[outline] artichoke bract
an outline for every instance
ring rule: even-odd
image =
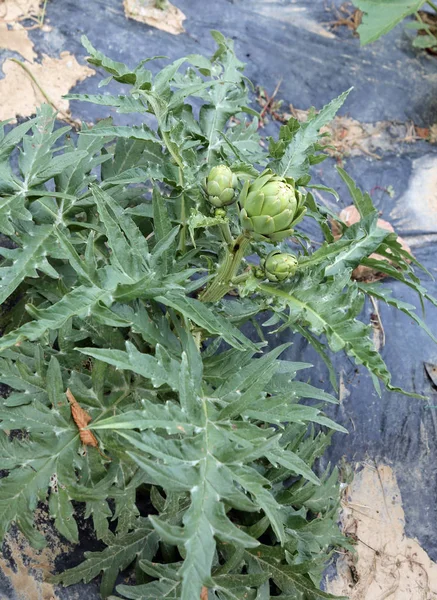
[[[232,204],[236,199],[236,194],[235,189],[237,185],[237,178],[228,166],[224,165],[217,165],[211,169],[205,183],[205,190],[208,197],[208,201],[215,207],[220,208]]]
[[[239,200],[241,209],[240,214],[240,219],[242,227],[251,232],[252,236],[255,240],[276,242],[281,241],[292,234],[293,228],[303,217],[306,209],[303,205],[303,196],[294,186],[291,180],[286,180],[274,174],[269,170],[265,170],[256,180],[251,183],[247,181],[243,187]]]
[[[294,255],[287,253],[283,253],[278,250],[272,250],[263,262],[263,266],[265,275],[270,281],[277,282],[284,281],[296,273],[298,263],[297,259]]]

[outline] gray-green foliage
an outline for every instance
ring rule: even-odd
[[[407,28],[422,32],[423,34],[416,37],[413,42],[413,46],[420,48],[432,48],[437,46],[437,37],[433,32],[429,24],[425,23],[418,12],[422,7],[428,4],[435,9],[435,4],[426,0],[353,0],[354,5],[363,12],[362,22],[358,28],[361,44],[364,45],[375,41],[390,31],[406,18],[414,15],[418,18],[414,21],[408,21]]]
[[[358,319],[366,293],[399,308],[423,324],[411,305],[396,300],[384,289],[353,282],[351,270],[374,253],[389,255],[392,263],[377,261],[379,269],[397,277],[429,299],[394,235],[377,228],[377,210],[346,174],[340,171],[363,218],[334,243],[325,212],[311,194],[309,168],[324,158],[319,131],[346,99],[344,94],[301,125],[292,119],[265,151],[260,144],[254,111],[248,108],[248,86],[230,41],[215,31],[217,50],[211,60],[195,54],[173,62],[153,77],[144,60],[133,70],[100,54],[85,40],[92,64],[102,67],[116,81],[131,86],[123,96],[101,95],[76,97],[125,112],[153,115],[156,127],[119,127],[106,120],[70,139],[55,124],[55,115],[44,105],[35,118],[0,136],[0,189],[1,231],[10,238],[10,248],[0,248],[0,295],[3,305],[0,346],[0,380],[13,390],[0,407],[0,466],[9,472],[0,484],[0,535],[15,522],[37,548],[45,543],[32,518],[38,501],[44,500],[59,532],[73,543],[79,540],[74,501],[82,503],[105,550],[86,553],[84,563],[55,577],[64,584],[90,580],[102,573],[102,595],[111,595],[118,573],[135,562],[139,585],[117,587],[119,595],[128,598],[175,598],[194,600],[207,587],[210,600],[281,598],[307,600],[333,597],[319,590],[321,575],[333,547],[347,544],[336,526],[340,492],[337,471],[315,474],[314,463],[324,452],[334,431],[345,431],[321,412],[324,404],[336,398],[295,378],[298,371],[311,365],[284,360],[287,345],[268,350],[264,338],[272,325],[306,337],[329,363],[329,351],[344,351],[392,390],[388,369],[369,338],[369,327]],[[237,204],[215,217],[201,187],[212,165],[227,164],[242,184],[267,167],[297,186],[305,201],[308,217],[318,221],[327,241],[316,251],[301,250],[296,277],[274,284],[253,276],[243,257],[254,252],[265,258],[273,246],[246,237],[246,247],[235,247],[241,233]],[[214,283],[225,261],[233,259],[234,278],[226,283],[241,295],[203,303],[201,290]],[[83,447],[66,396],[67,387],[88,415],[100,448]],[[259,339],[247,337],[241,328],[257,320]],[[151,502],[151,515],[140,515],[137,494]],[[10,156],[18,151],[18,169],[11,168]],[[198,113],[191,108],[189,97],[202,104]]]

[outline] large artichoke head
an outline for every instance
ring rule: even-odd
[[[220,208],[232,204],[236,199],[236,194],[235,189],[237,186],[237,178],[228,166],[221,164],[211,169],[204,185],[208,200],[215,207]]]
[[[262,265],[264,269],[265,276],[271,281],[276,282],[284,281],[296,273],[298,263],[297,259],[293,254],[283,253],[278,250],[274,250],[268,254]]]
[[[291,180],[287,180],[273,174],[270,170],[266,170],[252,183],[246,182],[241,192],[239,200],[241,209],[240,214],[240,219],[242,227],[250,232],[255,240],[262,241],[278,242],[291,235],[294,227],[303,217],[306,209],[303,205],[303,196],[294,186]]]

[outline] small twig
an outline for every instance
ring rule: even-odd
[[[400,577],[399,570],[397,572],[397,577],[395,582],[386,590],[376,599],[378,600],[386,600],[395,593],[399,586]]]
[[[375,554],[379,556],[381,553],[380,551],[376,549],[369,545],[357,536],[357,538],[358,542],[359,542],[374,552]]]
[[[42,27],[44,23],[46,11],[47,4],[48,0],[44,0],[44,2],[40,17],[39,18],[39,26]]]
[[[362,12],[358,9],[348,9],[348,3],[345,2],[337,9],[333,7],[335,11],[337,19],[335,21],[331,21],[325,24],[330,26],[334,29],[340,26],[345,26],[355,32],[361,22],[362,16]]]
[[[378,478],[380,484],[383,497],[384,504],[387,516],[390,522],[392,521],[391,514],[388,507],[387,502],[387,500],[384,486],[376,459],[373,459],[374,465]]]
[[[275,98],[277,94],[282,83],[282,79],[280,79],[274,90],[273,94],[269,97],[266,92],[266,96],[267,100],[260,114],[259,121],[259,126],[261,126],[262,121],[266,113],[271,106],[273,101]]]

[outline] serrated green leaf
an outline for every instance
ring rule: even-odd
[[[277,290],[274,293],[285,300],[290,309],[289,324],[295,321],[301,324],[305,324],[316,335],[325,334],[331,349],[335,352],[343,350],[355,360],[358,365],[362,364],[376,377],[382,380],[388,389],[395,391],[401,390],[391,385],[391,376],[382,358],[375,348],[369,337],[369,327],[355,318],[361,312],[363,299],[360,295],[358,288],[351,287],[346,290],[345,286],[350,276],[348,272],[340,275],[325,283],[311,284],[308,278],[308,286],[302,281],[300,286],[289,293]],[[260,289],[270,294],[273,290],[270,285],[260,284]]]
[[[433,48],[437,46],[437,38],[435,35],[431,34],[429,35],[418,35],[413,41],[413,45],[415,48],[419,48],[424,49]]]
[[[212,334],[220,336],[232,346],[238,349],[243,350],[251,349],[257,351],[258,347],[225,319],[213,311],[204,304],[196,299],[174,293],[164,296],[158,296],[155,300],[179,311],[198,325]]]
[[[262,571],[270,572],[271,577],[275,583],[285,595],[290,594],[290,598],[297,597],[301,597],[310,600],[348,600],[344,597],[338,597],[317,589],[311,580],[300,572],[299,565],[291,565],[281,564],[274,558],[269,555],[269,549],[266,545],[253,551],[249,550],[247,552],[253,561],[257,563]]]
[[[14,250],[4,248],[0,248],[0,253],[11,265],[0,267],[0,303],[4,302],[16,289],[23,281],[27,277],[38,277],[37,268],[50,276],[56,278],[60,277],[57,272],[46,259],[47,253],[48,241],[52,235],[53,229],[51,226],[42,225],[31,229],[20,239],[21,247]]]
[[[153,131],[152,131],[144,124],[141,126],[101,126],[99,127],[81,131],[81,136],[92,136],[116,138],[119,137],[138,140],[151,141],[160,144]]]
[[[147,256],[143,257],[140,253],[141,247],[140,234],[131,218],[125,215],[115,206],[110,196],[96,185],[91,185],[91,191],[96,202],[99,213],[107,234],[109,246],[112,252],[111,259],[113,263],[128,279],[135,280],[139,279],[144,273],[143,266]],[[131,245],[128,235],[132,238],[133,235],[138,245]]]
[[[34,118],[12,128],[7,134],[4,134],[4,126],[6,122],[1,123],[0,132],[0,162],[1,162],[8,158],[10,154],[19,143],[29,130],[35,123],[37,119]]]
[[[283,155],[280,161],[271,163],[270,167],[282,177],[289,177],[297,180],[308,172],[308,158],[310,154],[314,152],[314,145],[318,140],[320,136],[320,129],[332,120],[345,101],[351,90],[348,90],[325,106],[319,113],[314,116],[309,118],[296,132],[287,146]]]
[[[123,570],[139,556],[146,559],[152,559],[157,550],[158,538],[151,525],[144,519],[140,519],[134,532],[120,536],[116,536],[112,544],[100,552],[85,552],[85,562],[50,579],[55,583],[69,585],[83,581],[87,583],[103,572],[101,587],[101,593],[104,598],[112,592],[118,573]]]
[[[73,543],[78,543],[79,540],[78,529],[74,516],[74,510],[70,499],[66,490],[53,483],[49,499],[49,508],[51,516],[54,518],[57,530],[68,540]]]
[[[423,4],[423,0],[353,0],[354,5],[364,13],[361,24],[358,28],[361,44],[364,45],[375,41],[380,37],[390,31],[406,17],[413,14],[419,10]]]
[[[358,283],[358,287],[365,293],[382,301],[389,305],[393,306],[408,316],[418,324],[429,336],[437,344],[437,339],[433,334],[425,322],[415,313],[416,308],[415,306],[393,297],[391,291],[380,285],[376,284],[372,284]]]
[[[237,394],[237,399],[232,401],[220,411],[218,418],[224,420],[242,414],[249,405],[256,399],[265,388],[267,384],[273,376],[278,366],[276,359],[288,346],[288,344],[284,344],[257,360],[252,361],[251,365],[245,369],[244,373],[245,379],[241,380],[237,377],[235,389],[232,385],[232,380],[228,380],[224,387],[220,388],[216,391],[216,396],[224,395],[233,398],[233,393]]]
[[[21,221],[32,221],[32,216],[26,206],[26,201],[24,193],[19,191],[10,195],[6,195],[0,198],[0,233],[12,236],[15,232],[14,223]],[[3,183],[0,172],[0,189]]]
[[[104,302],[109,300],[110,296],[109,292],[96,287],[89,287],[81,286],[74,289],[55,304],[45,309],[40,309],[27,307],[36,320],[27,323],[7,334],[0,339],[0,352],[15,345],[24,340],[34,341],[43,336],[46,331],[58,329],[72,317],[77,316],[83,318],[91,314],[92,308],[100,302]]]
[[[337,167],[337,171],[347,186],[352,199],[354,203],[360,214],[361,218],[364,218],[372,214],[377,214],[377,211],[373,204],[371,197],[368,193],[363,193],[356,185],[354,181],[347,173],[344,169]]]
[[[169,385],[172,389],[177,390],[179,383],[179,363],[167,355],[166,351],[157,346],[156,351],[156,356],[139,352],[132,343],[126,341],[126,352],[119,350],[91,348],[76,348],[81,353],[112,365],[119,369],[123,369],[135,372],[151,381],[153,386],[158,387],[165,384]]]
[[[88,102],[102,106],[110,106],[116,108],[116,113],[128,113],[147,112],[147,107],[138,99],[131,96],[124,95],[114,96],[107,94],[68,94],[64,97],[69,100],[78,100],[84,102]]]

